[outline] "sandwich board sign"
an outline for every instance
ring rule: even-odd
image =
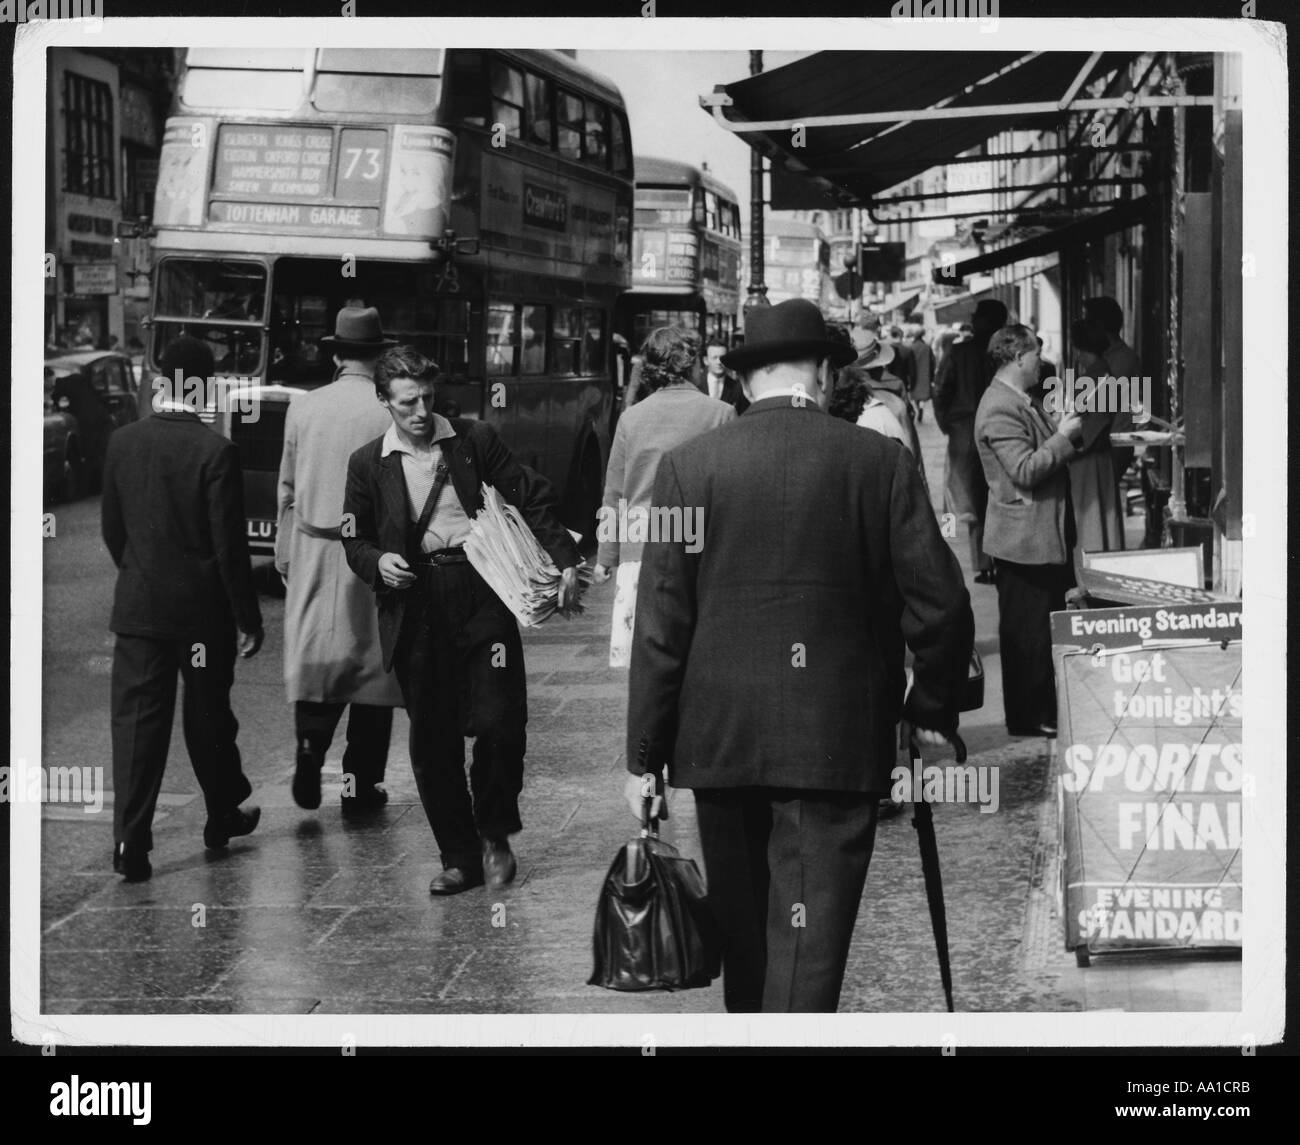
[[[1056,774],[1061,846],[1060,893],[1066,945],[1085,964],[1089,953],[1129,949],[1238,947],[1242,946],[1242,752],[1241,603],[1218,601],[1212,603],[1054,612],[1051,619],[1058,699]]]

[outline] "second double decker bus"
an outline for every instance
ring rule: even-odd
[[[493,421],[518,457],[558,485],[566,524],[584,533],[593,532],[607,458],[613,381],[611,343],[615,303],[629,283],[633,187],[631,150],[624,104],[616,87],[558,52],[479,49],[195,48],[189,51],[162,149],[153,226],[156,230],[147,368],[152,372],[168,342],[182,333],[204,338],[214,347],[218,374],[239,386],[205,416],[238,443],[244,472],[250,540],[256,550],[272,548],[285,409],[296,394],[331,381],[334,363],[318,344],[344,305],[377,306],[386,333],[429,354],[443,370],[438,396],[446,411]],[[256,397],[252,410],[233,397]]]
[[[773,217],[765,223],[765,275],[768,287],[768,301],[774,305],[793,298],[802,298],[812,302],[824,311],[829,308],[833,292],[829,271],[829,245],[821,228],[813,222]]]
[[[636,351],[651,328],[680,324],[704,337],[718,336],[730,344],[739,327],[741,234],[739,207],[733,192],[705,170],[673,160],[638,155],[636,162],[636,206],[632,266],[632,287],[619,304],[619,330]]]

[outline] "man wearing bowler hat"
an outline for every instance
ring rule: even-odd
[[[397,343],[383,335],[378,310],[347,305],[337,315],[334,335],[320,339],[321,347],[332,352],[337,369],[332,383],[300,396],[288,406],[278,489],[279,511],[275,563],[286,584],[284,673],[289,702],[293,703],[297,752],[292,792],[298,805],[307,809],[320,807],[322,766],[344,709],[348,708],[347,743],[342,762],[341,809],[346,816],[376,810],[388,801],[383,782],[390,742],[394,707],[403,704],[398,682],[382,662],[376,613],[368,587],[351,573],[340,543],[348,457],[384,431],[390,420],[374,397],[374,368],[381,352]]]
[[[852,932],[875,838],[878,799],[890,788],[899,719],[910,720],[923,743],[938,744],[954,732],[973,639],[973,620],[958,564],[940,533],[915,463],[900,443],[826,415],[835,369],[853,359],[853,348],[830,339],[816,306],[798,298],[748,315],[745,344],[723,358],[741,377],[751,405],[742,418],[671,450],[660,462],[651,501],[656,507],[703,512],[703,545],[691,553],[680,540],[653,540],[645,548],[632,655],[627,737],[629,803],[638,811],[640,775],[694,789],[709,894],[723,934],[724,1001],[730,1011],[834,1011],[838,1004]],[[913,652],[913,686],[904,700],[904,646]]]

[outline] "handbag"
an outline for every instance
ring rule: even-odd
[[[640,836],[621,848],[609,869],[598,900],[593,934],[594,968],[587,984],[620,991],[676,990],[708,986],[721,972],[721,937],[708,902],[703,878],[696,863],[659,838],[657,820],[649,819],[650,798],[643,802],[643,824]]]

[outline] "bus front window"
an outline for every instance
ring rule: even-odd
[[[463,380],[467,377],[471,303],[464,296],[435,293],[435,272],[430,266],[358,261],[352,277],[340,277],[337,264],[316,259],[283,258],[276,262],[270,324],[272,346],[270,380],[310,386],[330,382],[336,369],[330,347],[320,345],[320,338],[333,333],[338,311],[347,306],[377,308],[384,336],[412,346],[435,361],[446,381]]]
[[[161,263],[156,294],[153,357],[156,363],[170,343],[182,335],[205,340],[213,352],[215,373],[226,375],[249,375],[257,372],[262,361],[264,312],[266,303],[266,268],[257,262],[168,258]]]

